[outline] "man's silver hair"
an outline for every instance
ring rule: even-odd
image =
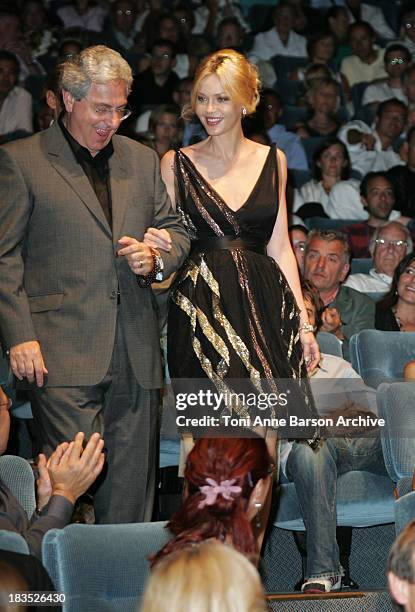
[[[131,69],[129,65],[118,52],[103,45],[97,45],[86,48],[76,57],[61,64],[60,81],[60,88],[67,91],[77,100],[85,98],[90,88],[93,83],[104,84],[110,81],[117,80],[121,80],[125,81],[129,93],[133,78]]]
[[[408,229],[402,224],[397,221],[392,221],[384,225],[378,227],[375,231],[371,239],[369,246],[369,250],[373,258],[376,245],[375,241],[380,237],[383,231],[387,228],[391,227],[396,227],[400,229],[405,235],[405,241],[407,242],[406,255],[412,252],[413,248],[413,241],[410,233]]]
[[[344,263],[350,263],[351,251],[348,239],[346,235],[342,232],[337,230],[327,229],[313,229],[308,233],[305,243],[305,255],[307,255],[309,248],[310,243],[312,239],[316,237],[323,240],[327,242],[338,241],[342,243],[344,252]]]

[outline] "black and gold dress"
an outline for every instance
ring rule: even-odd
[[[274,145],[270,150],[258,179],[248,198],[235,213],[201,175],[190,159],[180,150],[176,152],[175,163],[177,209],[192,241],[191,254],[178,274],[173,290],[168,322],[168,362],[171,379],[201,379],[207,377],[219,392],[227,393],[233,386],[233,381],[244,381],[246,391],[250,389],[256,393],[282,392],[280,380],[295,379],[301,389],[302,405],[294,408],[298,414],[315,413],[309,396],[307,376],[299,335],[299,314],[295,299],[284,275],[275,261],[266,254],[266,246],[271,237],[278,213],[278,169]],[[266,415],[273,418],[284,416],[284,407],[270,405]],[[249,406],[239,404],[229,408],[241,416],[249,415]]]

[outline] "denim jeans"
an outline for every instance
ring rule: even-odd
[[[315,452],[307,443],[295,442],[288,457],[286,471],[288,478],[294,483],[307,533],[307,566],[306,579],[315,578],[327,578],[342,573],[336,536],[336,498],[337,476],[352,470],[363,470],[383,475],[387,475],[379,436],[350,438],[343,437],[327,439]]]

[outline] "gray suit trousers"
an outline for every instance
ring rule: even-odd
[[[48,456],[60,442],[71,440],[78,431],[83,431],[87,437],[97,431],[103,436],[106,453],[106,464],[100,477],[94,498],[96,523],[122,523],[150,521],[152,513],[154,500],[158,442],[159,390],[141,388],[136,380],[129,361],[121,322],[118,317],[115,342],[110,365],[107,374],[99,384],[93,386],[73,387],[46,387],[32,391],[32,408],[43,451]]]

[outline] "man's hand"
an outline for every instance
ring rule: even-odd
[[[92,434],[83,451],[84,433],[78,432],[73,441],[68,444],[66,448],[62,450],[62,445],[58,446],[56,450],[51,456],[48,462],[48,468],[51,484],[52,482],[52,495],[61,495],[65,497],[73,504],[76,502],[77,498],[85,492],[95,480],[102,470],[105,462],[105,456],[103,452],[104,442],[98,433]]]
[[[154,264],[152,252],[149,246],[131,237],[124,236],[117,241],[123,248],[117,251],[118,256],[125,257],[130,268],[134,274],[139,275],[146,276],[153,270]]]
[[[322,323],[320,329],[322,331],[332,333],[340,339],[344,339],[341,330],[342,323],[340,315],[338,311],[335,307],[328,307],[322,312],[321,317]]]
[[[44,375],[48,373],[48,371],[45,366],[39,343],[36,341],[29,341],[10,347],[10,362],[13,373],[19,380],[26,378],[29,382],[33,382],[35,380],[38,387],[42,387],[44,382]]]
[[[371,134],[369,134],[363,133],[365,134],[362,134],[361,142],[364,147],[369,151],[373,151],[376,141],[375,137]]]

